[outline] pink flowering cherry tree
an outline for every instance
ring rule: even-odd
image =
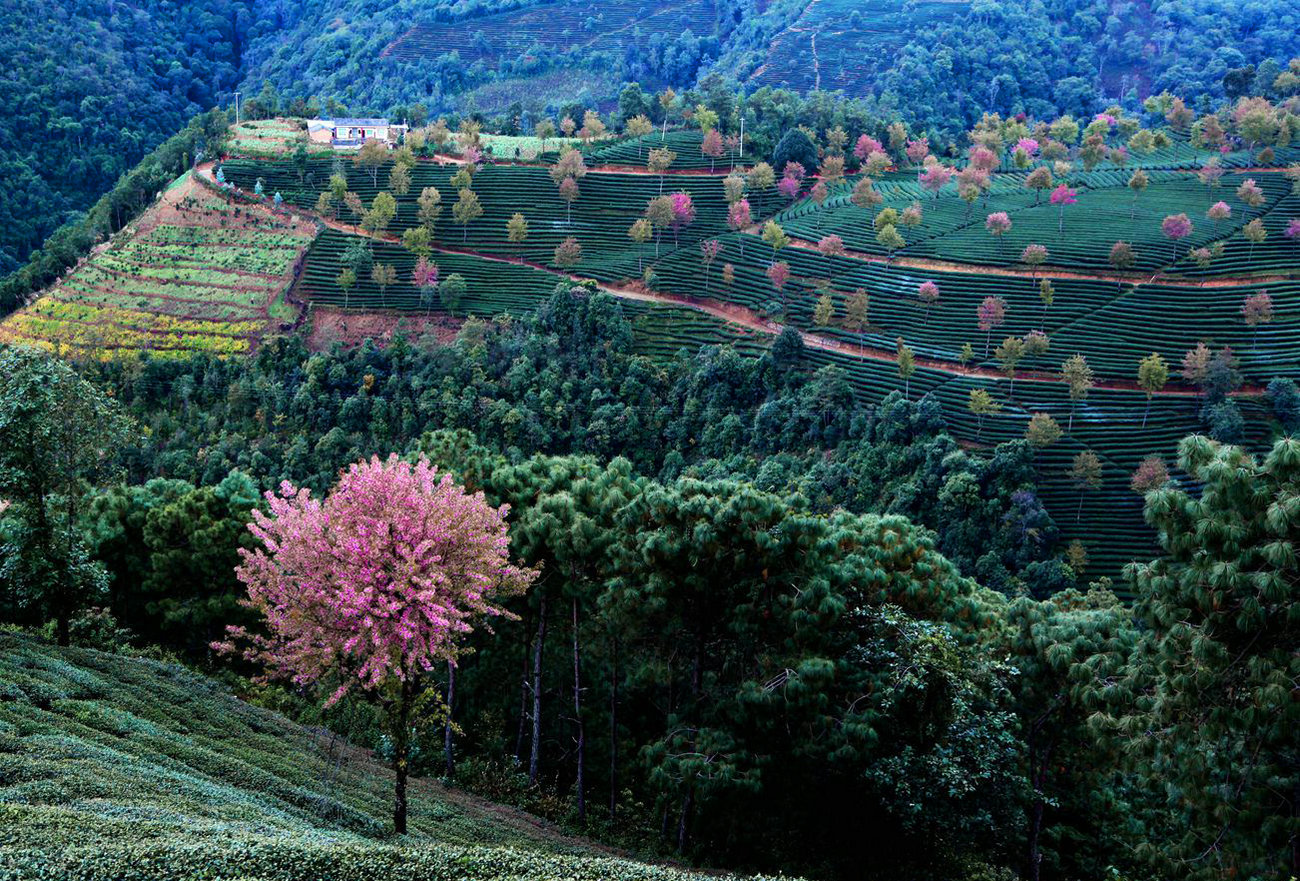
[[[705,272],[706,283],[705,288],[705,296],[708,296],[712,264],[724,250],[723,243],[717,239],[710,239],[700,242],[701,259]]]
[[[1061,183],[1051,193],[1049,197],[1049,204],[1059,206],[1058,235],[1063,236],[1063,226],[1064,210],[1066,206],[1077,203],[1077,191]]]
[[[783,176],[777,187],[778,193],[783,197],[793,202],[798,197],[801,186],[801,179],[793,175],[788,174]]]
[[[918,288],[918,297],[924,308],[924,324],[928,325],[930,309],[940,300],[940,292],[939,288],[935,282],[930,279],[921,283]]]
[[[747,199],[741,198],[729,207],[727,219],[727,224],[730,229],[736,232],[741,232],[753,223],[751,207]],[[741,256],[743,256],[743,248],[745,236],[741,234],[738,238]]]
[[[483,619],[512,615],[500,605],[502,599],[524,592],[538,573],[510,563],[506,506],[493,508],[480,493],[470,494],[423,458],[412,465],[394,455],[353,464],[323,500],[312,497],[309,490],[282,483],[279,495],[268,492],[269,515],[254,509],[250,530],[262,546],[240,551],[243,561],[235,572],[249,592],[244,604],[263,616],[264,634],[230,626],[227,641],[213,644],[218,651],[237,654],[266,668],[266,677],[285,679],[298,686],[325,685],[334,688],[326,706],[359,689],[381,706],[393,739],[395,781],[394,828],[399,835],[406,833],[409,750],[414,711],[427,673],[443,665],[455,665],[460,641]]]
[[[672,218],[671,227],[674,233],[674,238],[676,242],[681,230],[693,222],[697,214],[690,194],[682,191],[671,194]]]
[[[991,343],[991,334],[994,329],[1002,325],[1006,319],[1006,302],[1002,297],[986,296],[976,309],[978,328],[986,333],[985,355],[987,357]]]
[[[914,165],[920,164],[923,159],[929,154],[929,143],[928,138],[923,137],[918,139],[909,141],[905,149],[905,154],[910,162]]]
[[[1216,231],[1221,222],[1231,217],[1231,208],[1225,201],[1219,201],[1210,206],[1206,213],[1207,218],[1214,222]]]
[[[856,159],[861,163],[865,163],[874,154],[884,152],[884,147],[880,141],[866,134],[861,134],[857,140],[853,151]]]
[[[918,173],[918,181],[923,189],[933,194],[936,199],[939,192],[951,180],[953,173],[952,169],[937,162],[933,162]]]
[[[427,312],[431,312],[434,299],[439,283],[439,268],[437,264],[429,261],[427,257],[421,255],[412,271],[411,282],[419,291],[421,304],[426,307]]]
[[[989,214],[986,219],[986,228],[989,233],[994,236],[997,242],[999,255],[1001,252],[1002,238],[1012,227],[1012,222],[1007,212],[995,212]]]
[[[1271,297],[1266,291],[1245,297],[1241,310],[1244,322],[1253,331],[1252,340],[1252,351],[1257,347],[1259,329],[1261,325],[1271,323],[1274,315],[1273,302]]]
[[[790,268],[788,263],[784,261],[775,261],[767,268],[766,273],[780,299],[782,311],[783,313],[785,308],[785,287],[790,277]]]
[[[1162,233],[1171,240],[1173,247],[1173,262],[1177,264],[1179,242],[1193,233],[1193,225],[1186,213],[1179,214],[1166,216],[1161,224]]]

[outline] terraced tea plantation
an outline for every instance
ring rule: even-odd
[[[80,264],[34,302],[0,322],[0,340],[104,358],[147,352],[153,357],[174,358],[201,351],[224,356],[247,353],[267,331],[291,328],[299,311],[284,299],[295,269],[315,233],[311,223],[277,215],[264,208],[230,201],[185,176],[178,180],[142,218]]]
[[[828,91],[840,89],[855,95],[868,86],[881,70],[888,68],[896,52],[906,44],[915,32],[934,22],[951,20],[965,14],[967,0],[922,0],[906,3],[896,0],[867,0],[853,3],[837,2],[809,3],[790,25],[775,36],[760,63],[750,74],[748,82],[756,86],[769,86],[803,90],[821,89]]]
[[[431,61],[454,51],[469,64],[479,60],[492,65],[505,56],[515,56],[544,48],[561,53],[576,49],[619,49],[623,38],[634,30],[647,37],[655,33],[674,37],[688,29],[698,36],[710,35],[716,32],[715,11],[712,0],[689,0],[647,8],[643,3],[619,0],[596,6],[585,2],[564,1],[539,3],[459,21],[440,21],[416,23],[383,48],[379,56],[407,62]]]
[[[1044,499],[1066,537],[1087,537],[1092,574],[1110,574],[1153,549],[1128,477],[1148,454],[1170,457],[1177,439],[1205,428],[1200,389],[1182,379],[1182,358],[1199,345],[1231,349],[1246,384],[1236,397],[1247,441],[1263,443],[1274,429],[1261,388],[1272,378],[1300,372],[1300,197],[1284,170],[1300,153],[1288,146],[1264,169],[1246,150],[1217,155],[1225,173],[1211,187],[1194,174],[1211,155],[1178,138],[1119,167],[1106,163],[1063,175],[1072,197],[1059,205],[1025,184],[1028,171],[1004,162],[976,198],[960,199],[953,181],[935,192],[921,188],[916,168],[887,171],[873,183],[881,203],[861,208],[852,197],[857,175],[835,182],[820,203],[810,197],[811,176],[792,198],[773,187],[746,193],[752,216],[743,230],[729,225],[723,177],[759,157],[722,156],[711,173],[697,131],[677,129],[632,139],[613,137],[583,147],[588,168],[572,201],[563,200],[551,173],[554,147],[530,162],[523,157],[535,139],[491,136],[510,161],[482,166],[471,178],[480,213],[456,215],[458,163],[416,161],[387,226],[366,235],[359,215],[337,199],[323,218],[313,214],[321,191],[339,168],[364,211],[390,186],[391,162],[366,167],[353,159],[230,158],[219,163],[220,174],[236,191],[219,189],[205,166],[206,189],[182,180],[142,222],[0,328],[3,337],[71,351],[247,352],[270,326],[294,318],[281,299],[303,257],[293,298],[337,309],[413,316],[526,314],[564,278],[593,279],[621,297],[635,316],[640,350],[660,359],[703,345],[727,344],[758,352],[787,324],[805,333],[810,368],[837,366],[867,402],[896,389],[937,396],[952,430],[965,444],[982,445],[1022,437],[1031,414],[1050,413],[1066,431],[1060,441],[1037,453]],[[430,186],[442,195],[429,255],[442,281],[454,274],[465,281],[456,303],[414,279],[416,255],[400,244],[403,233],[421,224],[417,199]],[[691,203],[685,215],[654,229],[649,241],[633,241],[630,228],[660,194]],[[1137,384],[1137,362],[1155,351],[1165,359],[1170,379],[1150,396]],[[1073,457],[1088,449],[1104,466],[1100,486],[1082,486],[1067,473]],[[1085,357],[1093,384],[1072,398],[1060,372],[1066,358]],[[996,351],[1005,338],[1023,340],[1037,331],[1047,344],[1009,362]],[[663,144],[679,155],[665,175],[644,171],[646,153]],[[292,219],[248,202],[257,187],[295,207]],[[895,354],[901,339],[919,359],[915,376],[901,378]],[[791,239],[775,252],[759,233],[773,219]],[[339,277],[359,245],[368,258],[345,289]],[[1166,234],[1165,218],[1186,213],[1192,227],[1176,239]],[[877,214],[892,213],[901,242],[880,238]],[[974,390],[988,391],[992,410],[977,417],[968,408]],[[527,234],[511,242],[506,223],[516,212],[526,217]],[[1245,303],[1267,301],[1266,314],[1247,321]],[[1116,241],[1131,246],[1131,259],[1118,263],[1111,257]],[[556,248],[570,238],[582,249],[562,261]],[[1138,165],[1148,177],[1145,188],[1128,186]],[[1031,244],[1046,249],[1031,266],[1024,255]],[[991,301],[999,305],[992,319],[978,312]],[[771,274],[775,260],[789,268],[784,278]],[[990,214],[1006,223],[992,235]],[[850,303],[867,308],[851,321]]]
[[[274,713],[242,703],[221,686],[179,666],[82,649],[56,648],[27,637],[0,634],[0,876],[9,879],[128,878],[138,881],[238,878],[248,881],[338,881],[365,877],[403,879],[489,878],[504,881],[608,881],[695,881],[709,876],[634,862],[553,831],[536,819],[421,779],[411,781],[410,833],[399,842],[385,842],[391,795],[391,773],[368,754],[319,729],[305,729]]]
[[[747,192],[753,215],[746,230],[729,228],[722,184],[732,158],[720,158],[711,174],[696,131],[673,130],[662,141],[680,157],[662,177],[639,171],[663,134],[595,143],[584,151],[590,169],[572,206],[562,201],[545,165],[487,165],[472,180],[484,213],[462,225],[451,216],[453,166],[420,161],[382,242],[372,242],[376,261],[393,265],[398,281],[382,293],[369,279],[360,279],[346,296],[337,284],[347,233],[331,229],[310,249],[303,290],[319,302],[418,312],[431,307],[409,281],[414,259],[396,240],[417,222],[415,199],[425,186],[436,186],[444,197],[431,260],[468,281],[460,311],[471,315],[526,311],[564,275],[596,279],[624,298],[638,317],[638,344],[645,353],[668,358],[682,348],[724,343],[757,352],[787,323],[806,333],[810,366],[837,366],[869,402],[905,385],[912,396],[934,392],[958,438],[979,445],[1022,437],[1031,414],[1050,413],[1066,431],[1062,440],[1037,454],[1045,501],[1065,535],[1087,537],[1092,574],[1110,574],[1153,549],[1128,479],[1142,458],[1155,453],[1169,458],[1179,437],[1204,429],[1199,392],[1179,375],[1183,355],[1198,345],[1232,348],[1248,387],[1236,399],[1246,421],[1245,440],[1264,443],[1272,430],[1261,388],[1272,378],[1300,371],[1300,242],[1288,231],[1300,213],[1300,197],[1282,171],[1300,152],[1290,147],[1278,151],[1276,165],[1261,169],[1246,150],[1217,155],[1226,173],[1211,187],[1195,174],[1211,155],[1177,138],[1120,166],[1104,161],[1088,172],[1074,166],[1064,178],[1073,198],[1062,206],[1026,186],[1027,172],[1006,161],[975,200],[959,199],[954,182],[936,192],[921,188],[915,168],[889,171],[874,182],[883,202],[868,209],[851,200],[856,175],[835,184],[820,204],[809,197],[810,177],[793,200],[769,190]],[[305,210],[314,205],[328,166],[312,160],[304,176],[288,162],[229,160],[222,165],[226,178],[247,191],[259,179]],[[629,227],[659,193],[688,193],[695,213],[690,221],[638,245],[628,237]],[[1048,349],[1020,358],[1009,372],[993,350],[1007,337],[1023,338],[1035,330],[1047,336]],[[386,185],[389,167],[368,170],[347,162],[348,186],[367,206]],[[1149,399],[1136,382],[1137,362],[1154,351],[1169,364],[1170,381]],[[1095,384],[1074,400],[1060,374],[1062,362],[1076,353],[1087,359]],[[1066,473],[1076,453],[1092,450],[1104,465],[1100,488],[1081,486]],[[875,215],[886,208],[901,214],[911,207],[912,223],[896,222],[903,243],[887,249],[879,238]],[[921,362],[907,383],[898,374],[895,351],[901,337]],[[776,253],[759,235],[767,218],[780,225],[792,241]],[[557,266],[554,248],[569,236],[581,243],[581,258],[573,265]],[[972,389],[988,390],[996,410],[979,418],[967,409]],[[525,242],[508,242],[505,221],[518,211],[530,222]],[[1242,306],[1263,294],[1270,303],[1267,320],[1247,323]],[[1186,213],[1193,228],[1177,240],[1165,234],[1165,217]],[[848,321],[849,300],[865,291],[869,309],[861,326]],[[984,326],[976,312],[989,297],[1001,302],[1002,314]],[[1117,264],[1110,254],[1117,240],[1132,246],[1132,260]],[[768,273],[775,259],[790,267],[779,289]],[[1027,265],[1022,253],[1032,244],[1047,249],[1042,261]],[[1004,212],[1010,226],[991,235],[988,216]],[[720,247],[707,263],[699,245],[713,239]],[[832,301],[829,319],[814,312],[824,294]],[[1128,186],[1139,166],[1148,178],[1143,189]],[[939,295],[927,303],[919,293],[928,282]],[[839,236],[843,249],[819,247],[831,235]],[[646,266],[654,272],[647,286],[638,280]],[[1206,213],[1223,201],[1227,217]]]
[[[628,237],[629,226],[642,214],[648,201],[660,194],[681,191],[691,195],[695,211],[695,221],[675,232],[667,228],[660,233],[659,253],[696,249],[702,239],[725,231],[726,206],[719,177],[708,175],[664,175],[624,174],[592,171],[580,180],[580,196],[569,206],[561,198],[547,168],[539,166],[488,165],[475,174],[473,186],[484,213],[462,225],[452,215],[457,193],[449,181],[459,166],[420,161],[412,170],[409,190],[396,198],[398,212],[386,231],[398,235],[419,223],[417,200],[422,189],[431,186],[440,190],[443,209],[435,231],[437,244],[493,255],[554,265],[554,250],[566,238],[575,237],[584,251],[574,271],[599,279],[610,280],[640,275],[639,265],[654,258],[656,247],[653,242],[637,247]],[[245,190],[252,190],[259,178],[267,192],[278,191],[291,203],[307,210],[314,206],[320,191],[301,184],[292,163],[230,160],[220,165],[226,180]],[[384,187],[389,171],[382,168],[375,177],[351,162],[344,165],[350,189],[368,206]],[[506,223],[514,212],[524,213],[530,227],[527,241],[517,245],[507,240]],[[330,175],[330,163],[311,161],[304,180],[323,185]],[[339,219],[351,224],[358,220],[344,209]]]

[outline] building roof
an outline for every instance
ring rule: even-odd
[[[341,118],[332,120],[334,127],[376,127],[389,125],[389,120],[385,118]]]

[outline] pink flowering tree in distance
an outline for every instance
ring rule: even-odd
[[[716,239],[711,239],[700,242],[701,259],[705,272],[706,283],[705,286],[705,295],[708,295],[710,282],[711,266],[724,249],[722,242]]]
[[[323,501],[285,482],[278,495],[268,491],[269,515],[255,509],[250,529],[262,547],[240,551],[243,561],[235,573],[248,590],[247,606],[263,616],[264,633],[230,626],[228,641],[213,644],[219,652],[236,653],[265,667],[267,678],[283,678],[298,686],[323,685],[333,688],[327,707],[357,688],[380,705],[392,736],[395,783],[394,828],[398,834],[406,833],[409,742],[417,704],[427,697],[422,680],[435,667],[456,662],[458,643],[482,619],[511,614],[498,604],[502,598],[523,593],[538,573],[510,563],[506,506],[492,508],[480,493],[471,495],[423,458],[413,465],[394,456],[353,464]]]
[[[785,309],[785,287],[790,277],[790,268],[788,263],[784,261],[775,261],[767,268],[766,273],[780,299],[781,307],[783,314]]]
[[[1006,318],[1006,302],[1000,297],[986,296],[976,309],[978,328],[986,333],[985,357],[987,356],[990,348],[992,331],[1004,323]]]
[[[918,173],[918,181],[923,189],[933,194],[936,199],[939,193],[952,177],[953,173],[952,169],[937,162],[934,162]]]
[[[725,146],[723,138],[720,132],[716,129],[711,129],[703,138],[701,146],[701,154],[710,158],[710,171],[713,171],[717,159],[723,155]]]
[[[753,222],[750,204],[747,199],[741,198],[731,205],[728,211],[727,224],[730,229],[736,232],[740,232],[750,226]],[[741,256],[743,256],[743,246],[746,236],[742,235],[738,237]]]
[[[1077,203],[1077,191],[1061,183],[1051,193],[1049,197],[1049,204],[1059,206],[1058,235],[1063,236],[1063,228],[1064,210],[1067,205],[1071,205]]]
[[[1166,216],[1161,224],[1162,233],[1171,240],[1173,248],[1173,263],[1177,263],[1179,242],[1193,233],[1193,225],[1186,213],[1179,214]]]
[[[425,307],[427,312],[431,312],[439,281],[439,268],[437,264],[429,261],[427,257],[421,256],[418,260],[412,272],[411,283],[419,290],[421,305]]]
[[[788,200],[793,201],[798,197],[801,187],[801,178],[788,174],[783,176],[777,187],[779,194]]]
[[[930,309],[940,300],[940,290],[936,283],[930,280],[921,283],[918,288],[918,297],[924,308],[924,324],[928,325]]]
[[[672,218],[671,227],[674,233],[675,242],[678,238],[680,231],[691,224],[695,220],[696,212],[691,195],[683,191],[679,191],[670,195],[672,210]]]
[[[861,134],[857,140],[853,151],[856,159],[861,163],[865,163],[873,153],[883,153],[884,147],[880,141],[866,134]]]
[[[929,142],[927,137],[909,141],[905,149],[905,154],[910,162],[914,165],[918,165],[929,153]]]
[[[1220,223],[1225,220],[1231,218],[1231,208],[1225,201],[1219,201],[1210,206],[1206,214],[1207,218],[1214,222],[1216,233]]]
[[[986,229],[996,239],[999,255],[1001,252],[1002,242],[1002,238],[1012,227],[1012,222],[1006,212],[995,212],[989,214],[986,219]]]

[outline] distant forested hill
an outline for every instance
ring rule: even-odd
[[[1062,113],[1085,114],[1164,90],[1187,97],[1230,98],[1247,93],[1281,98],[1273,83],[1289,59],[1300,54],[1300,7],[1292,0],[1026,0],[458,0],[195,0],[9,0],[0,12],[0,46],[8,64],[0,92],[0,274],[14,270],[53,230],[111,186],[115,179],[194,115],[242,89],[254,114],[321,107],[328,111],[408,117],[473,110],[523,123],[577,107],[610,110],[625,81],[682,90],[715,73],[753,89],[771,86],[776,103],[789,102],[784,92],[835,91],[864,99],[865,110],[883,118],[899,116],[940,146],[969,128],[985,110],[1047,118]]]
[[[130,0],[8,0],[0,5],[0,53],[6,68],[0,79],[0,251],[0,273],[12,271],[57,227],[92,203],[155,146],[182,128],[191,116],[210,107],[241,81],[241,58],[250,40],[294,21],[294,4],[256,0]]]
[[[710,72],[738,80],[752,90],[765,86],[801,92],[843,90],[942,138],[967,130],[985,110],[1047,118],[1062,113],[1085,114],[1165,90],[1184,96],[1228,97],[1268,93],[1289,59],[1300,53],[1300,7],[1292,0],[1027,0],[464,0],[454,3],[413,0],[308,0],[296,24],[254,43],[248,51],[246,84],[252,92],[269,82],[281,95],[333,97],[351,112],[387,112],[420,102],[432,113],[452,110],[553,112],[576,102],[610,108],[621,83],[633,79],[652,87],[689,88]]]

